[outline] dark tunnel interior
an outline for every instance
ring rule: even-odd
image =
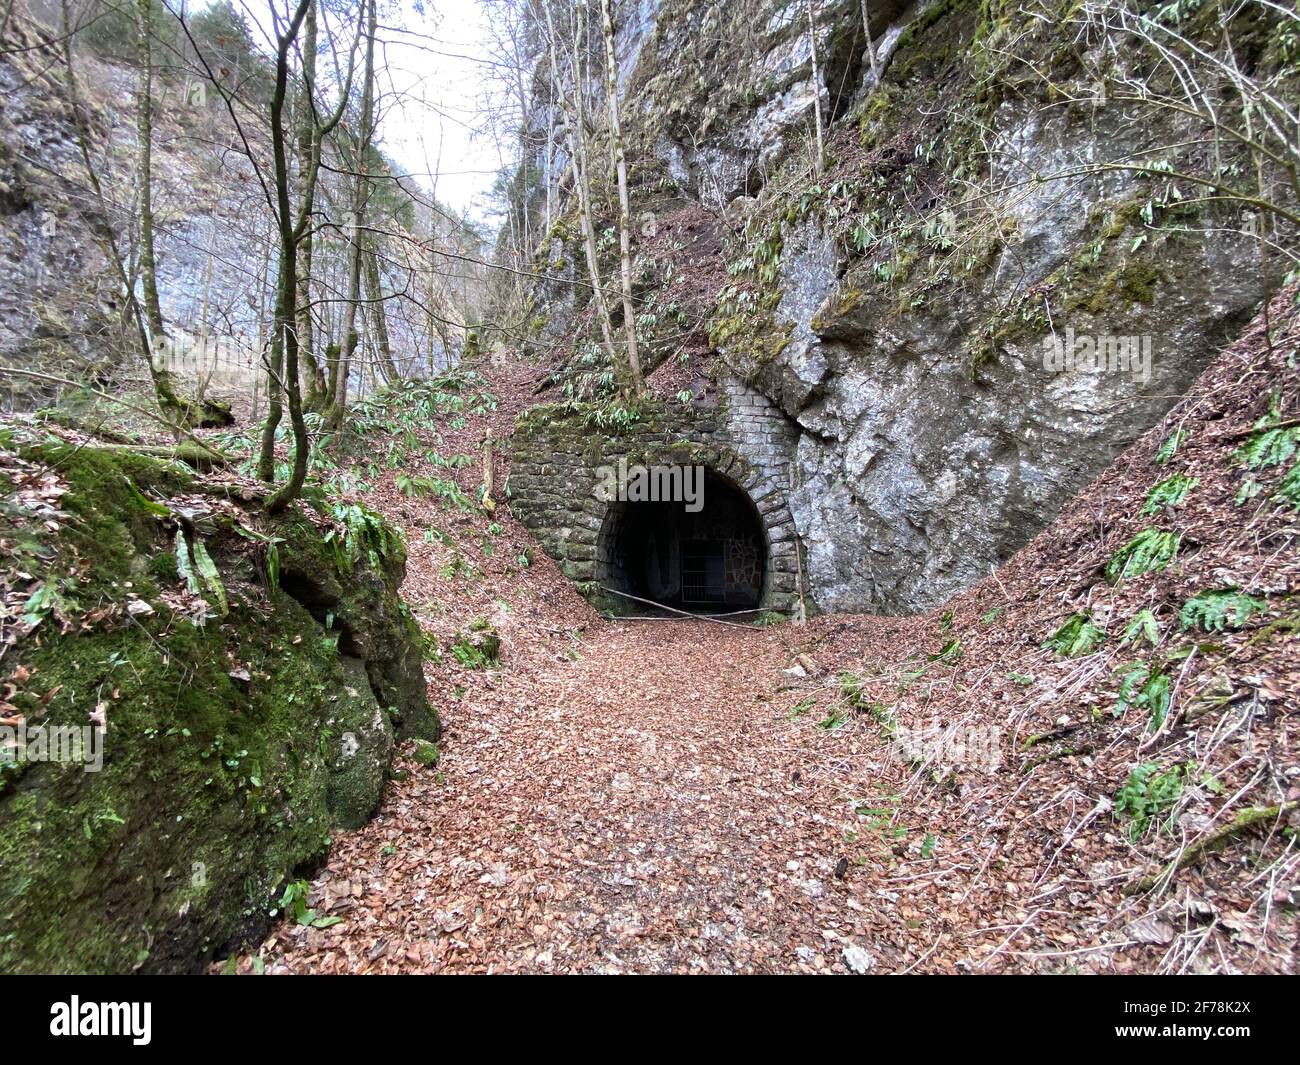
[[[724,477],[705,470],[701,505],[694,513],[682,502],[615,501],[610,504],[599,538],[597,571],[601,585],[639,598],[694,613],[730,613],[756,609],[760,605],[766,573],[766,538],[759,513],[745,492]],[[647,609],[646,604],[615,595],[620,613],[637,613]]]

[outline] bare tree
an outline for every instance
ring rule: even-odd
[[[127,326],[132,333],[147,367],[159,411],[178,439],[184,435],[214,457],[220,458],[218,453],[189,434],[187,430],[204,419],[205,406],[178,392],[173,375],[156,355],[146,313],[137,295],[137,278],[128,265],[127,258],[117,246],[112,219],[114,215],[113,203],[100,175],[100,168],[92,154],[92,136],[83,108],[79,78],[74,58],[75,21],[72,16],[69,0],[60,0],[60,43],[70,111],[76,135],[79,154],[95,209],[101,218],[89,227],[109,262],[124,295]],[[216,415],[217,408],[207,408]]]
[[[136,114],[138,149],[138,183],[140,238],[140,269],[143,298],[153,344],[157,344],[165,332],[157,286],[152,195],[152,130],[153,54],[152,37],[154,32],[151,0],[136,0],[137,59],[140,67],[136,97]]]
[[[601,0],[602,23],[607,71],[606,97],[609,115],[611,139],[618,188],[619,204],[620,273],[629,376],[633,396],[640,395],[644,389],[638,349],[631,277],[630,210],[626,162],[619,115],[619,77],[610,0]]]
[[[579,0],[573,11],[570,59],[573,93],[570,99],[560,72],[558,55],[561,44],[556,32],[550,0],[541,0],[545,12],[548,30],[548,56],[551,74],[552,94],[561,111],[562,127],[572,162],[579,217],[594,304],[606,353],[612,367],[622,367],[614,341],[611,321],[601,279],[592,212],[584,107],[583,72],[582,54],[585,47],[585,5]]]
[[[865,40],[865,48],[871,74],[873,85],[879,85],[881,75],[878,58],[871,29],[868,8],[868,0],[861,0],[861,15]]]
[[[377,28],[377,0],[370,0],[365,9],[366,25],[365,36],[366,42],[358,132],[353,145],[351,162],[353,181],[349,228],[349,248],[348,283],[344,307],[344,323],[341,336],[341,349],[334,367],[329,395],[329,423],[336,428],[342,426],[346,410],[348,381],[354,355],[358,345],[357,312],[360,305],[364,251],[363,227],[370,186],[367,170],[375,119],[374,53]]]
[[[272,162],[269,176],[258,162],[232,91],[225,87],[194,39],[183,16],[179,20],[210,81],[222,95],[229,114],[255,172],[273,217],[277,250],[277,274],[266,364],[269,412],[262,430],[257,466],[260,480],[275,481],[274,450],[276,431],[283,414],[283,398],[287,398],[294,441],[294,453],[289,480],[270,495],[265,506],[272,512],[282,510],[297,497],[306,478],[311,444],[305,421],[299,366],[301,348],[298,324],[298,268],[300,244],[311,228],[323,141],[341,121],[347,104],[350,74],[334,112],[323,119],[311,104],[316,127],[306,168],[299,173],[298,208],[295,212],[290,161],[291,141],[301,146],[301,130],[291,136],[285,112],[290,98],[290,69],[298,37],[314,0],[298,0],[285,17],[275,12],[274,71],[269,108],[269,136]]]
[[[824,142],[820,76],[817,47],[817,34],[815,14],[815,0],[807,0],[807,8],[811,62],[811,74],[814,97],[815,151],[815,163],[817,174],[824,169]]]

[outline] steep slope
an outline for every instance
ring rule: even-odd
[[[898,782],[899,824],[913,826],[902,851],[916,862],[920,827],[942,839],[913,889],[929,933],[961,937],[972,922],[995,926],[968,959],[978,968],[1086,968],[1291,971],[1295,955],[1299,864],[1295,854],[1300,768],[1296,759],[1296,708],[1300,706],[1297,523],[1297,364],[1300,324],[1294,289],[1281,294],[1158,425],[1145,434],[1012,561],[943,609],[911,622],[886,645],[878,625],[825,618],[806,649],[829,667],[851,671],[839,681],[850,705],[860,710],[910,761]],[[990,737],[998,740],[997,772],[986,776]]]

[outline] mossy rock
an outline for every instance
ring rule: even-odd
[[[327,792],[327,803],[335,825],[345,829],[358,829],[369,820],[379,805],[394,747],[393,728],[385,710],[380,707],[370,688],[364,661],[345,657],[342,662],[345,681],[344,688],[328,697],[336,708],[326,723],[326,736],[330,753],[330,774]]]
[[[19,565],[55,594],[52,610],[9,650],[8,665],[26,678],[11,700],[32,724],[89,727],[93,714],[107,722],[99,767],[72,762],[24,761],[0,778],[0,972],[168,972],[200,970],[223,946],[255,941],[264,934],[278,888],[324,857],[332,828],[359,826],[378,804],[394,742],[386,706],[396,706],[408,728],[436,736],[437,722],[427,703],[412,622],[396,593],[403,559],[358,560],[346,582],[328,575],[321,530],[298,514],[268,524],[257,509],[243,511],[214,496],[210,515],[193,521],[221,579],[227,610],[200,613],[174,563],[177,495],[192,512],[204,486],[191,470],[126,451],[72,446],[17,429],[0,434],[0,466],[7,495],[0,502],[0,536],[15,543]],[[15,490],[26,470],[52,470],[64,488],[55,535]],[[257,539],[236,533],[235,524],[278,538],[282,575],[298,575],[299,586],[268,587]],[[316,616],[319,603],[296,596],[308,576],[337,595],[337,619]]]

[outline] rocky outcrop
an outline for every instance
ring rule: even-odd
[[[94,381],[110,368],[106,339],[113,335],[118,312],[115,287],[108,284],[108,263],[96,244],[95,229],[104,223],[87,199],[78,177],[83,171],[72,115],[61,98],[63,88],[49,68],[54,56],[32,24],[17,11],[5,20],[4,57],[0,64],[0,364],[83,381]],[[3,382],[7,405],[27,408],[57,390],[52,382],[9,376]]]
[[[789,504],[805,556],[809,592],[823,610],[903,613],[929,608],[978,580],[1030,539],[1127,444],[1161,417],[1278,283],[1247,215],[1212,202],[1191,208],[1182,202],[1192,190],[1161,175],[1092,164],[1152,156],[1153,146],[1170,145],[1161,164],[1176,170],[1199,127],[1165,110],[1068,102],[1094,97],[1084,66],[1051,26],[1017,17],[1016,5],[955,0],[869,4],[882,74],[878,86],[864,55],[858,1],[818,5],[819,77],[813,79],[806,6],[770,0],[718,5],[663,0],[626,86],[627,140],[635,146],[633,214],[654,220],[698,202],[717,218],[727,270],[705,322],[718,402],[726,411],[740,388],[764,395],[788,426],[742,457],[788,468]],[[637,269],[647,319],[679,299],[669,277],[698,266],[688,250],[665,250],[659,242]],[[1251,22],[1239,33],[1260,68],[1281,62],[1274,38]],[[547,307],[543,291],[536,299],[551,337],[562,335],[582,308]],[[828,122],[825,157],[818,172],[809,134],[814,99]],[[648,326],[651,363],[678,350],[679,322],[660,344]],[[545,252],[554,260],[581,261],[562,229]],[[1082,351],[1100,351],[1102,366],[1057,357],[1076,338]]]
[[[4,686],[0,689],[0,738],[33,737],[64,728],[98,757],[52,759],[5,743],[0,755],[0,971],[178,971],[198,968],[222,946],[259,935],[287,880],[323,857],[333,828],[356,828],[370,817],[380,800],[397,737],[435,739],[439,723],[427,701],[416,626],[398,594],[406,557],[400,537],[374,515],[352,507],[341,515],[307,508],[270,522],[261,515],[255,485],[202,482],[179,466],[18,425],[0,432],[0,538],[11,546],[20,583],[3,589]]]

